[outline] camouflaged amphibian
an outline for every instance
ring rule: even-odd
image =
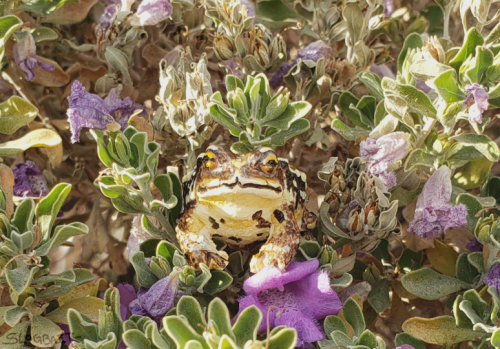
[[[286,159],[279,159],[271,148],[263,148],[237,157],[229,151],[212,146],[198,157],[196,168],[183,179],[184,211],[176,229],[178,240],[183,251],[194,266],[204,263],[212,269],[222,269],[228,264],[228,256],[226,252],[217,250],[212,238],[217,238],[231,245],[242,247],[257,241],[266,241],[257,254],[253,256],[250,266],[252,272],[256,272],[269,265],[284,270],[295,254],[299,243],[300,232],[315,228],[316,216],[304,208],[306,197],[306,176],[301,172],[290,168]]]

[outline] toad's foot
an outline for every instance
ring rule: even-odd
[[[187,252],[186,255],[191,265],[193,265],[198,271],[200,268],[200,264],[202,263],[208,266],[209,269],[217,269],[222,270],[227,266],[228,262],[228,256],[226,252],[222,251],[195,250]]]

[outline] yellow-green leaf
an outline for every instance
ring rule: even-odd
[[[38,115],[38,109],[29,102],[22,98],[17,96],[12,96],[6,101],[0,104],[0,133],[7,134],[11,134],[32,121]]]
[[[456,263],[457,257],[457,253],[449,246],[435,238],[434,243],[435,247],[426,249],[426,254],[431,264],[436,270],[445,275],[451,276],[455,276]]]
[[[482,332],[477,332],[471,329],[465,328],[460,328],[456,325],[454,317],[448,316],[442,316],[430,319],[415,317],[409,319],[403,323],[402,327],[403,331],[411,335],[416,338],[432,344],[445,345],[450,345],[461,342],[474,339],[487,334]]]
[[[1,144],[0,145],[0,156],[8,156],[15,155],[24,151],[32,147],[46,147],[50,148],[55,147],[61,144],[62,140],[58,133],[52,130],[46,129],[39,129],[33,131],[18,139]]]
[[[67,313],[70,308],[78,311],[89,317],[93,322],[97,322],[99,319],[99,310],[102,310],[104,305],[104,301],[97,297],[87,297],[83,298],[74,299],[66,303],[60,307],[48,314],[47,314],[46,318],[53,321],[57,323],[68,324],[67,317]]]

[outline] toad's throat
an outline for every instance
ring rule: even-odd
[[[236,177],[236,181],[232,183],[222,183],[218,185],[214,186],[207,187],[199,186],[198,188],[198,192],[203,193],[220,188],[225,187],[232,189],[237,186],[241,188],[249,188],[260,189],[271,190],[279,194],[283,191],[280,187],[274,187],[270,185],[259,184],[255,183],[248,183],[242,184],[238,179],[238,177]]]

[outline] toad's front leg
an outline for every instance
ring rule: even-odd
[[[195,218],[188,218],[187,215],[183,215],[180,220],[176,228],[176,235],[180,245],[181,249],[185,254],[191,264],[198,270],[200,263],[203,263],[209,267],[209,269],[224,269],[228,263],[228,256],[226,252],[222,251],[218,251],[215,244],[212,240],[209,233],[209,228],[203,225],[203,223]]]
[[[298,247],[300,238],[300,231],[295,218],[293,205],[282,205],[280,209],[276,209],[271,216],[271,231],[267,242],[263,245],[258,253],[254,255],[250,263],[250,271],[254,274],[263,268],[269,266],[275,267],[283,271],[285,270],[287,265],[294,256]]]

